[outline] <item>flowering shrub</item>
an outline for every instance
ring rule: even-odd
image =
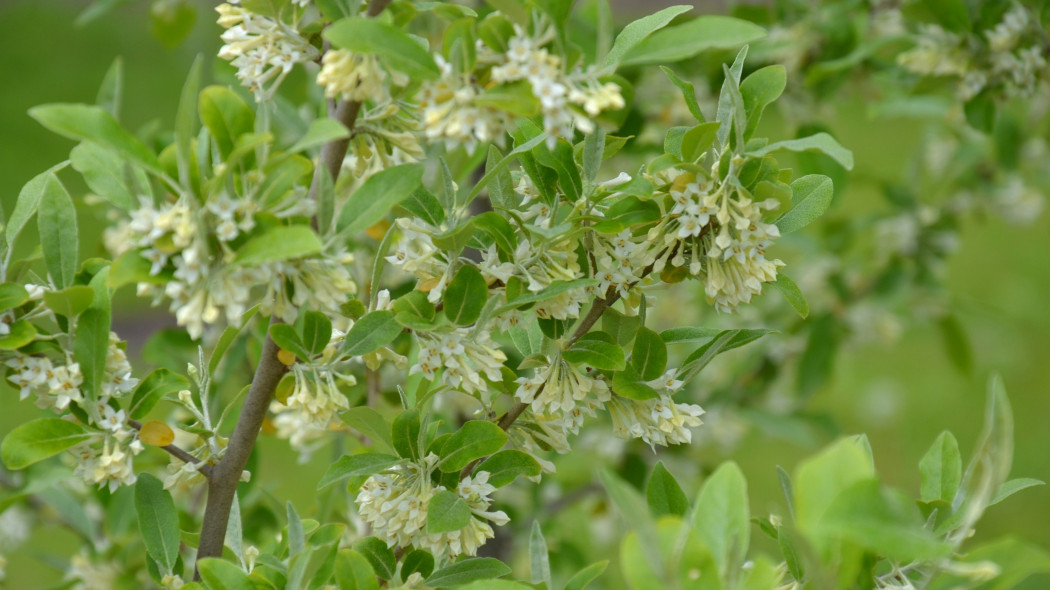
[[[88,542],[67,571],[75,587],[259,588],[553,588],[543,520],[532,520],[527,581],[496,580],[514,573],[512,556],[490,544],[511,523],[536,518],[519,496],[551,477],[591,432],[657,447],[690,444],[705,415],[692,386],[721,353],[768,340],[751,320],[809,316],[812,308],[789,273],[835,284],[846,308],[818,299],[796,373],[804,395],[825,379],[844,313],[863,331],[874,323],[862,306],[881,276],[829,280],[838,271],[779,248],[780,237],[803,229],[827,211],[855,158],[825,130],[767,139],[761,116],[782,95],[795,106],[813,98],[789,82],[817,52],[783,31],[808,29],[810,23],[787,8],[772,35],[745,18],[686,15],[690,6],[669,7],[628,24],[613,36],[607,3],[576,9],[569,0],[492,0],[482,11],[453,3],[376,0],[243,0],[217,6],[222,49],[238,85],[203,85],[199,60],[184,85],[171,136],[146,142],[119,123],[119,68],[106,78],[100,104],[47,104],[29,112],[45,128],[78,142],[68,159],[27,182],[3,230],[0,351],[8,383],[52,413],[7,432],[0,451],[6,469],[26,470],[59,454],[81,483],[64,492],[106,505],[106,538],[139,537],[144,545]],[[993,381],[986,432],[965,474],[953,435],[943,434],[919,466],[924,480],[918,508],[877,480],[866,438],[843,439],[796,469],[794,481],[780,470],[788,514],[755,521],[782,549],[776,559],[748,552],[751,527],[745,478],[732,462],[714,471],[692,504],[662,463],[649,476],[645,498],[609,470],[600,479],[634,531],[623,540],[619,580],[602,563],[578,564],[565,586],[720,588],[969,586],[1001,575],[1012,581],[1045,567],[1050,557],[1017,541],[978,550],[962,546],[986,507],[1037,481],[1007,478],[1012,457],[1011,416],[1001,384]],[[960,78],[954,96],[966,102],[964,121],[949,127],[958,147],[990,140],[969,127],[1012,117],[996,100],[1031,95],[1046,69],[1044,40],[1022,4],[972,25],[965,5],[949,2],[948,22],[880,66],[898,73]],[[902,210],[876,224],[886,274],[912,264],[916,291],[951,248],[950,221],[975,207],[931,209],[904,194]],[[304,461],[327,444],[337,451],[316,489],[324,500],[311,519],[267,495],[252,478],[260,430],[286,440]],[[153,371],[134,370],[112,325],[114,292],[130,289],[171,312],[179,329],[159,333]],[[1037,214],[1041,200],[1016,161],[1009,178],[981,180],[994,188],[969,199],[1023,222]],[[77,172],[109,219],[97,257],[82,257],[68,168]],[[848,55],[854,65],[869,58],[891,33],[875,25]],[[659,93],[671,113],[666,126],[642,124],[646,93]],[[40,255],[15,260],[14,245],[35,216]],[[167,473],[140,458],[146,445],[168,452]],[[1011,571],[1000,555],[1027,550],[1036,564]],[[743,404],[723,403],[708,421],[721,428]],[[952,346],[962,339],[948,314],[941,315]]]

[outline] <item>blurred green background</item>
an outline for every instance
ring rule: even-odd
[[[892,349],[875,345],[845,349],[837,360],[832,380],[812,401],[812,410],[831,414],[845,432],[867,432],[885,481],[908,490],[918,490],[918,460],[941,430],[952,429],[967,457],[981,426],[987,377],[994,371],[1003,375],[1014,409],[1016,454],[1012,476],[1050,480],[1050,428],[1043,424],[1050,410],[1050,216],[1044,213],[1036,223],[1023,227],[1009,226],[994,218],[970,222],[961,230],[961,248],[951,259],[947,280],[961,320],[974,345],[975,369],[970,377],[959,373],[949,362],[935,324],[912,325]],[[133,130],[155,119],[170,128],[182,81],[197,51],[214,56],[220,32],[208,10],[201,11],[188,41],[175,49],[166,49],[149,35],[145,4],[133,4],[83,28],[72,23],[85,3],[49,0],[3,0],[0,4],[0,191],[4,210],[10,212],[23,182],[66,157],[73,144],[46,131],[25,114],[32,105],[48,102],[93,102],[99,82],[115,56],[123,56],[126,73],[122,121]],[[907,121],[873,121],[864,117],[864,103],[839,109],[859,114],[834,125],[835,136],[855,152],[858,176],[885,176],[887,170],[903,170],[919,138],[915,125]],[[742,466],[750,482],[753,512],[779,511],[780,493],[773,466],[791,467],[812,451],[752,433],[732,456]],[[1012,534],[1050,548],[1050,486],[1025,491],[990,510],[979,527],[978,538]],[[41,553],[73,539],[58,527],[41,527],[26,546],[7,556],[9,588],[37,587],[62,578],[60,572],[42,563]],[[279,480],[274,494],[309,503],[313,486],[297,486],[296,481],[317,481],[324,465],[296,466],[294,454],[281,441],[263,440],[265,461],[259,476],[265,481]],[[39,413],[31,403],[19,403],[16,392],[0,387],[0,435]],[[141,305],[116,311],[117,331],[126,339],[143,320]],[[879,206],[877,197],[852,189],[841,206],[858,214]],[[1028,580],[1027,588],[1050,588],[1049,576]],[[85,236],[94,232],[82,231],[82,257],[92,254]],[[274,477],[295,470],[302,477]]]

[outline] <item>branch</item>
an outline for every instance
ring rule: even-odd
[[[207,478],[211,478],[212,466],[208,464],[203,464],[200,460],[181,448],[173,444],[158,447],[167,452],[176,458],[186,463],[198,465],[197,470]],[[127,423],[139,432],[143,425],[138,421],[133,419],[129,419]]]
[[[220,462],[213,466],[208,488],[208,496],[197,555],[197,559],[208,557],[221,557],[227,527],[234,496],[242,474],[255,443],[278,383],[288,369],[277,357],[279,346],[267,335],[260,360],[235,429],[228,442],[225,455]],[[199,579],[199,570],[195,575],[195,579]]]

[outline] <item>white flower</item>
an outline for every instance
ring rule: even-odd
[[[385,94],[384,82],[386,77],[374,55],[358,54],[342,49],[332,49],[325,53],[322,63],[322,68],[317,77],[317,83],[325,89],[325,97],[330,98],[340,98],[361,102],[369,100],[375,101],[381,99]]]
[[[589,395],[599,402],[603,402],[609,399],[608,386],[604,381],[586,374],[575,366],[557,357],[543,369],[535,370],[532,377],[523,377],[516,379],[519,386],[515,395],[521,402],[531,404],[533,411],[537,413],[565,414],[572,411],[578,404],[587,400]]]
[[[507,357],[492,339],[488,331],[483,330],[473,337],[470,328],[446,328],[446,329],[417,333],[420,348],[416,364],[410,371],[410,374],[421,373],[428,379],[434,379],[440,370],[443,384],[473,394],[485,393],[489,390],[486,380],[499,383],[502,379],[501,369]]]
[[[280,21],[252,13],[242,7],[223,4],[217,7],[220,17],[217,22],[227,30],[221,35],[224,45],[220,48],[219,57],[230,61],[237,69],[237,77],[255,95],[256,101],[261,102],[271,99],[279,86],[295,64],[313,61],[319,53],[293,28]]]
[[[619,396],[614,396],[606,405],[613,422],[613,431],[616,436],[625,439],[640,438],[651,446],[690,443],[692,436],[690,428],[703,424],[699,418],[704,412],[700,406],[688,404],[675,404],[669,396],[640,401]]]

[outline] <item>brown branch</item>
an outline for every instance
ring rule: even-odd
[[[203,464],[199,459],[174,444],[167,445],[158,447],[185,463],[197,465],[197,470],[207,478],[211,478],[212,466],[207,464]],[[127,423],[137,431],[141,431],[143,425],[138,421],[130,418]]]
[[[213,466],[208,488],[208,496],[196,559],[221,556],[234,495],[257,438],[278,383],[288,369],[277,357],[279,348],[268,335],[258,365],[238,421],[226,447],[226,453],[220,462]],[[195,574],[195,579],[199,579],[199,569]]]

